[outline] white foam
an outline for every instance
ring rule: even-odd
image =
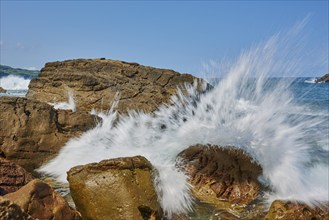
[[[30,79],[25,79],[25,78],[14,75],[10,75],[5,77],[0,78],[0,87],[1,87],[7,90],[28,90],[28,86],[30,82]]]

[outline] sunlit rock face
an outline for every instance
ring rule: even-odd
[[[152,112],[161,104],[168,103],[171,96],[176,93],[177,85],[185,83],[192,83],[196,78],[188,74],[181,74],[172,70],[155,68],[127,62],[104,59],[78,59],[76,60],[69,60],[61,62],[55,62],[47,63],[41,71],[39,77],[32,80],[29,86],[27,97],[50,103],[61,102],[67,101],[67,92],[72,91],[76,101],[76,107],[78,111],[89,111],[93,109],[98,111],[103,110],[108,110],[111,106],[111,104],[117,93],[120,94],[119,99],[118,112],[127,112],[127,110],[142,110],[148,112]]]

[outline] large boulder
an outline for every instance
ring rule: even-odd
[[[172,95],[176,93],[176,88],[179,84],[186,83],[192,83],[196,78],[188,74],[181,74],[172,70],[155,68],[127,62],[104,59],[79,59],[75,60],[69,60],[61,62],[55,62],[47,63],[41,71],[40,75],[30,82],[27,97],[50,103],[67,101],[67,92],[72,90],[75,97],[77,111],[90,111],[91,109],[100,110],[108,110],[117,92],[121,93],[117,110],[120,112],[126,112],[130,109],[152,112],[162,103],[167,103]]]
[[[9,193],[3,197],[13,202],[18,205],[28,214],[33,217],[38,219],[49,220],[77,220],[82,218],[79,213],[71,208],[69,206],[63,197],[61,197],[59,193],[55,192],[49,185],[37,179],[33,180],[14,193]]]
[[[252,202],[259,194],[261,190],[261,185],[257,179],[262,172],[261,168],[258,164],[254,163],[251,157],[250,157],[241,150],[228,147],[198,145],[190,147],[179,154],[180,161],[180,165],[185,172],[190,178],[190,182],[193,187],[193,192],[196,197],[203,201],[214,204],[219,207],[223,207],[223,201],[229,204],[244,206]]]
[[[329,219],[329,208],[328,204],[323,208],[322,209],[318,207],[310,207],[307,205],[299,203],[295,203],[288,201],[275,200],[271,205],[270,209],[266,215],[263,219],[264,220],[272,220],[276,219],[285,220],[297,219],[314,220],[316,219],[327,220]]]
[[[104,160],[98,163],[93,163],[72,168],[68,173],[68,179],[72,197],[76,205],[77,209],[81,214],[83,219],[92,219],[99,220],[114,219],[118,220],[131,219],[137,220],[150,219],[158,219],[161,214],[161,209],[157,199],[157,195],[154,188],[152,178],[152,166],[148,160],[141,156],[135,156],[137,157],[120,158],[108,160]]]
[[[69,138],[78,136],[83,132],[95,126],[97,116],[93,116],[87,113],[76,112],[72,112],[68,110],[56,110],[49,104],[34,100],[18,97],[0,97],[0,150],[5,154],[6,158],[15,162],[31,172],[42,164],[55,156],[63,145],[67,142]]]
[[[32,175],[25,170],[25,169],[11,161],[7,160],[3,158],[0,158],[0,174],[1,172],[0,181],[0,196],[9,193],[17,191],[19,189],[33,179]]]
[[[3,220],[31,220],[35,219],[33,218],[25,212],[24,211],[20,206],[16,204],[11,201],[0,196],[0,219]]]

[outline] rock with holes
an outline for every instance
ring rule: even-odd
[[[9,193],[17,191],[19,189],[33,179],[32,175],[25,170],[25,169],[11,161],[7,160],[4,158],[0,158],[0,196]]]
[[[141,156],[134,156],[136,157],[119,158],[108,160],[104,160],[98,163],[93,163],[72,168],[68,173],[68,179],[70,186],[71,194],[78,210],[82,215],[83,219],[95,219],[99,220],[112,219],[122,220],[127,219],[141,220],[146,219],[160,219],[161,215],[161,209],[157,199],[157,195],[155,191],[152,179],[153,168],[149,161]]]
[[[294,203],[289,201],[285,201],[275,200],[271,205],[270,209],[266,215],[263,219],[264,220],[271,220],[275,219],[286,220],[298,219],[313,220],[317,220],[315,219],[322,220],[328,220],[329,218],[329,204],[325,204],[324,203],[322,207],[310,207],[307,205],[299,203]]]
[[[119,102],[117,110],[122,113],[130,109],[137,110],[142,110],[148,112],[153,112],[161,103],[168,103],[171,96],[176,93],[178,84],[191,83],[198,78],[188,74],[181,74],[172,70],[143,66],[136,63],[131,63],[106,59],[78,59],[76,60],[69,60],[61,62],[56,62],[46,63],[39,76],[30,82],[27,97],[50,103],[57,102],[66,102],[68,91],[72,91],[75,96],[77,111],[89,111],[93,109],[100,110],[108,110],[117,92],[120,92]]]
[[[77,220],[82,218],[79,213],[71,208],[69,206],[65,200],[60,194],[56,192],[47,184],[37,179],[33,180],[14,193],[10,193],[4,196],[4,198],[9,200],[20,206],[25,212],[34,218],[39,219],[48,220]]]
[[[20,165],[30,172],[56,155],[69,138],[78,136],[83,132],[95,126],[98,117],[82,112],[72,112],[68,110],[56,110],[51,105],[35,100],[28,99],[20,97],[0,97],[0,151],[8,159]]]
[[[25,212],[24,211],[20,206],[16,204],[11,201],[0,196],[0,219],[3,220],[34,220],[34,218],[33,218]]]
[[[225,204],[222,202],[227,202],[227,206],[232,204],[243,206],[248,204],[256,199],[261,190],[261,186],[257,179],[262,172],[261,166],[253,162],[251,157],[250,157],[241,150],[228,147],[197,145],[190,147],[179,154],[180,161],[180,165],[185,172],[190,178],[190,182],[193,187],[193,191],[196,197],[203,201],[217,205],[222,209]]]

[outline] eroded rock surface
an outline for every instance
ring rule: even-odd
[[[264,220],[271,220],[275,219],[286,220],[298,219],[311,220],[317,220],[315,219],[322,220],[328,220],[329,218],[329,208],[328,203],[322,210],[318,207],[310,207],[304,204],[298,203],[292,203],[294,202],[275,200],[271,205],[270,209],[266,215],[263,219]]]
[[[72,168],[68,173],[68,179],[70,186],[71,194],[78,210],[82,215],[83,219],[115,219],[119,220],[130,219],[138,220],[149,219],[159,219],[161,215],[161,210],[153,184],[152,177],[152,165],[143,156],[135,156],[137,157],[118,158],[85,165]]]
[[[241,150],[230,148],[224,148],[217,146],[196,145],[188,148],[178,155],[182,160],[180,164],[185,172],[190,177],[190,181],[193,186],[193,192],[199,199],[215,205],[223,201],[227,201],[229,204],[246,205],[256,199],[261,189],[261,186],[257,179],[262,171],[261,167],[255,163],[252,162],[252,159]]]
[[[33,218],[25,212],[24,211],[20,206],[16,204],[11,201],[0,196],[0,219],[3,220],[31,220],[35,219]]]
[[[83,132],[95,126],[98,117],[85,113],[79,113],[66,110],[57,110],[48,104],[39,101],[18,97],[0,97],[0,149],[7,159],[11,160],[20,165],[30,172],[56,155],[60,149],[66,142],[69,138],[78,136]]]
[[[55,192],[49,185],[37,179],[30,182],[14,193],[9,193],[3,197],[13,202],[18,205],[28,214],[34,218],[40,219],[59,220],[74,220],[81,219],[80,214],[71,208],[69,206],[63,197],[61,197],[59,193]]]
[[[91,109],[102,110],[108,110],[117,92],[120,92],[119,104],[117,110],[120,112],[126,112],[130,109],[139,110],[143,110],[147,112],[153,112],[161,103],[168,103],[170,97],[176,93],[176,88],[179,84],[186,83],[192,83],[196,78],[188,74],[181,74],[172,70],[155,68],[127,62],[104,59],[79,59],[77,60],[69,60],[61,62],[55,62],[47,63],[37,78],[33,79],[30,83],[27,97],[50,103],[67,101],[67,91],[70,89],[75,96],[77,111],[90,111]]]
[[[0,158],[0,196],[9,193],[17,191],[19,189],[33,179],[32,175],[25,170],[25,169],[11,161],[7,160],[3,158]]]

